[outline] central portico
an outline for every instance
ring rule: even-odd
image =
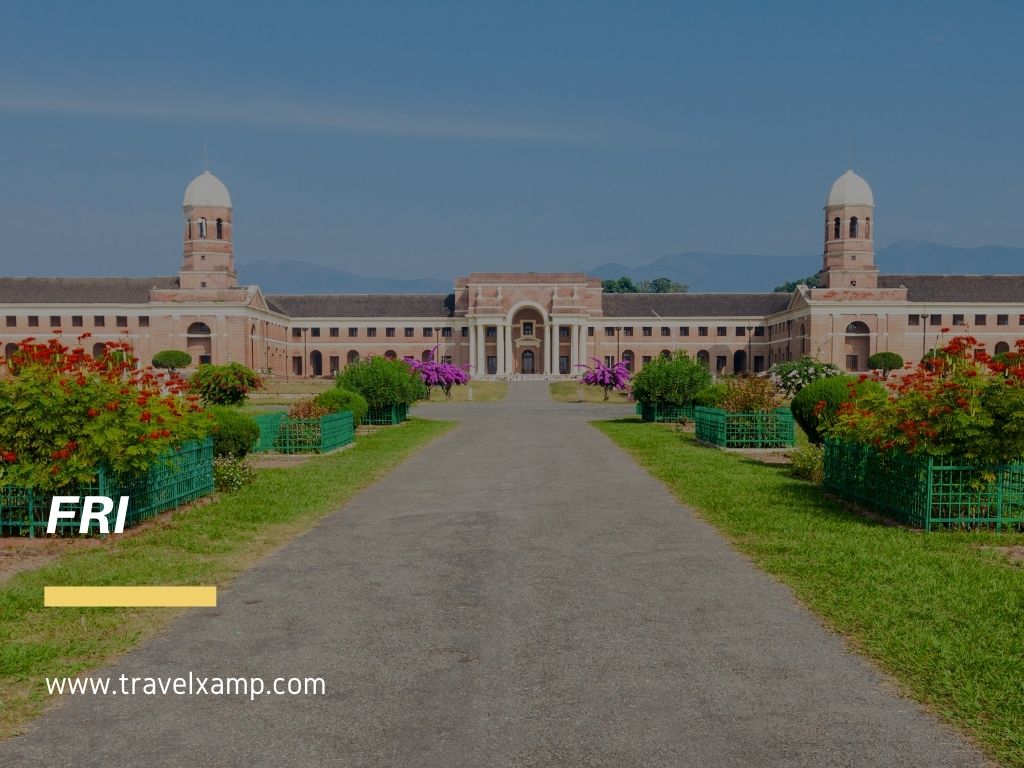
[[[564,375],[574,373],[588,361],[588,320],[602,316],[601,280],[581,273],[472,273],[468,277],[456,279],[454,289],[454,317],[467,319],[470,339],[470,363],[474,370],[486,375]]]

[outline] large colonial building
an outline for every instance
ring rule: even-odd
[[[865,370],[871,353],[891,350],[913,361],[934,343],[942,327],[969,331],[998,353],[1024,335],[1024,276],[913,276],[880,274],[873,260],[874,202],[870,186],[850,170],[833,183],[824,207],[824,253],[820,288],[799,287],[794,293],[650,294],[602,294],[600,280],[581,273],[473,273],[457,279],[448,295],[276,295],[237,282],[232,241],[232,204],[227,188],[207,171],[188,184],[183,201],[183,259],[177,276],[142,278],[0,278],[0,310],[5,355],[25,336],[46,337],[59,328],[68,338],[89,331],[94,348],[109,340],[130,340],[143,362],[164,349],[186,349],[197,363],[235,361],[282,376],[325,376],[358,359],[373,355],[424,357],[436,346],[440,356],[471,367],[477,376],[574,375],[593,358],[626,360],[635,370],[654,357],[682,349],[719,372],[760,371],[779,361],[810,355],[853,371]]]

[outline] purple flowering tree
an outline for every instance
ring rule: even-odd
[[[600,386],[604,391],[604,400],[607,401],[612,390],[624,391],[628,389],[631,376],[628,366],[624,361],[618,361],[612,366],[606,365],[597,357],[593,358],[595,364],[593,368],[588,368],[582,379],[582,383],[594,386]]]
[[[437,345],[430,352],[426,361],[422,361],[407,357],[406,361],[420,376],[424,384],[429,390],[437,386],[444,392],[446,399],[451,399],[451,391],[453,387],[466,384],[470,381],[470,376],[467,370],[468,366],[460,367],[449,363],[436,361]]]

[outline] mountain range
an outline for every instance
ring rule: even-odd
[[[820,267],[821,255],[791,256],[770,256],[751,254],[715,254],[704,252],[683,252],[663,256],[639,267],[609,261],[587,270],[588,274],[606,279],[627,276],[637,281],[663,277],[687,284],[692,292],[767,292],[782,283],[811,275]],[[244,284],[259,284],[266,293],[443,293],[451,290],[452,281],[433,278],[368,277],[326,266],[299,261],[266,261],[238,265],[240,281]],[[919,241],[900,241],[876,250],[876,263],[885,274],[1019,274],[1024,272],[1024,248],[994,245],[966,248]]]

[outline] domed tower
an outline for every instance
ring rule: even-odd
[[[849,169],[834,182],[828,195],[825,207],[825,239],[823,273],[823,286],[830,288],[876,288],[878,270],[874,263],[873,236],[873,215],[874,201],[871,189],[864,179]]]
[[[184,246],[183,265],[180,274],[181,289],[219,289],[234,288],[238,286],[233,257],[232,230],[232,203],[227,189],[221,181],[207,170],[193,180],[186,189],[183,202],[184,224]]]

